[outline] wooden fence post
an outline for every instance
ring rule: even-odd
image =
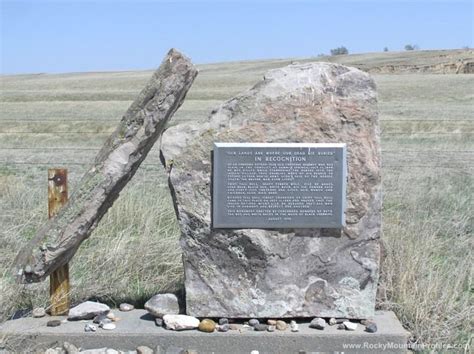
[[[67,263],[51,273],[50,278],[50,299],[51,305],[50,312],[52,316],[55,316],[67,314],[70,305],[69,300],[70,285],[69,280],[69,267]],[[55,216],[63,205],[67,202],[68,198],[67,181],[67,169],[48,169],[48,215],[50,219]]]

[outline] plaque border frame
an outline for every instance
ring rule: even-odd
[[[296,229],[329,228],[334,229],[343,228],[345,225],[345,216],[347,200],[347,185],[348,175],[347,152],[347,143],[236,143],[214,142],[213,145],[212,157],[211,186],[211,228],[214,229]],[[214,202],[218,187],[214,180],[214,176],[217,165],[216,162],[215,151],[219,148],[233,148],[231,147],[238,148],[324,148],[338,148],[342,149],[342,177],[341,190],[342,196],[341,207],[342,211],[340,215],[339,225],[337,226],[326,225],[316,226],[287,226],[265,227],[253,226],[243,227],[240,225],[237,226],[226,223],[216,224],[214,215],[215,215],[218,208],[215,202]]]

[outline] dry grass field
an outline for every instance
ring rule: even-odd
[[[473,256],[474,124],[474,75],[464,74],[415,73],[391,74],[376,73],[379,65],[437,65],[448,57],[459,59],[473,58],[473,51],[439,52],[384,53],[298,60],[329,60],[357,66],[373,72],[378,88],[382,131],[384,206],[383,244],[385,248],[378,308],[393,309],[418,342],[469,345],[474,315],[473,296]],[[17,310],[47,304],[47,283],[18,287],[9,275],[8,270],[18,250],[47,218],[47,167],[66,167],[69,171],[69,186],[72,193],[78,180],[131,101],[151,75],[151,71],[1,76],[0,120],[0,320],[5,320]],[[115,305],[125,300],[139,305],[156,292],[179,291],[182,287],[182,275],[177,226],[157,152],[155,148],[95,232],[83,245],[71,264],[74,302],[93,297]],[[201,65],[199,75],[182,108],[178,111],[171,124],[189,120],[204,120],[215,106],[257,82],[267,70],[289,64],[291,59]]]

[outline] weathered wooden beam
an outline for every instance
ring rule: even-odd
[[[50,314],[54,316],[65,315],[68,311],[70,306],[69,297],[70,290],[69,271],[69,264],[66,263],[53,271],[50,275]],[[66,203],[68,199],[67,173],[67,169],[62,169],[56,168],[48,170],[48,214],[49,218],[53,218]]]
[[[117,198],[122,189],[132,177],[154,144],[163,132],[169,120],[182,103],[197,74],[197,70],[190,60],[172,48],[166,56],[158,69],[124,115],[117,128],[107,140],[95,159],[93,165],[85,174],[69,200],[56,216],[43,226],[34,237],[19,253],[14,264],[14,271],[20,282],[40,282],[53,271],[69,262],[82,242],[88,238],[106,212]]]

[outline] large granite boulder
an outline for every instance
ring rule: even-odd
[[[180,138],[187,143],[176,148],[164,134],[163,141],[163,153],[166,160],[174,162],[168,168],[170,186],[179,220],[185,272],[186,306],[188,314],[199,317],[331,317],[364,318],[373,316],[379,266],[379,242],[381,226],[381,192],[379,127],[377,114],[375,84],[369,75],[356,69],[329,63],[302,64],[269,71],[262,81],[249,90],[224,103],[211,114],[208,122],[184,128],[174,127],[169,136],[176,135],[176,131],[191,132],[193,139]],[[341,229],[270,229],[230,229],[211,229],[211,152],[214,142],[247,142],[346,143],[348,151],[348,173],[346,217],[346,226]]]

